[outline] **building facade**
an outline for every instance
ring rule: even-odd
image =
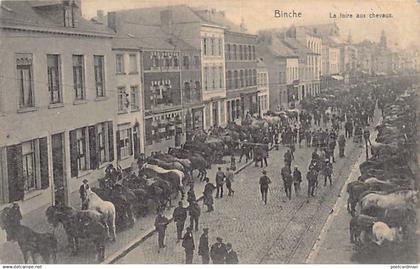
[[[258,58],[257,69],[257,86],[259,105],[259,115],[262,116],[267,112],[269,111],[270,98],[269,97],[269,79],[267,66],[265,64],[262,58]]]
[[[77,205],[79,201],[78,189],[83,179],[87,178],[93,185],[98,178],[103,177],[105,167],[116,160],[115,140],[116,130],[116,103],[114,75],[115,69],[112,48],[112,39],[114,35],[108,28],[91,23],[81,18],[80,1],[42,2],[3,1],[0,22],[2,39],[1,48],[0,112],[0,172],[1,200],[3,204],[15,201],[19,201],[23,215],[49,204],[64,204]]]

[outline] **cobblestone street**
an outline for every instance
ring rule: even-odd
[[[319,181],[319,187],[316,191],[316,197],[307,200],[306,195],[307,186],[305,177],[308,165],[313,148],[297,147],[292,167],[296,165],[300,168],[303,176],[302,193],[298,198],[293,191],[291,202],[286,199],[280,174],[280,170],[283,165],[283,155],[286,149],[281,146],[279,151],[271,150],[267,171],[273,182],[270,187],[268,206],[261,201],[258,182],[262,170],[251,165],[236,176],[233,186],[236,194],[232,197],[225,196],[221,199],[215,199],[215,211],[208,214],[203,206],[200,221],[200,231],[193,234],[197,251],[199,238],[203,227],[209,227],[209,243],[213,244],[218,236],[231,243],[238,254],[240,263],[303,263],[333,206],[342,187],[350,172],[354,162],[358,159],[363,149],[349,141],[344,159],[337,158],[334,168],[333,185],[323,187],[323,177]],[[158,254],[157,250],[157,234],[144,242],[116,263],[184,263],[185,255],[180,242],[176,242],[176,234],[175,225],[171,222],[166,232],[166,248]],[[194,263],[201,263],[201,258],[195,254]],[[196,194],[200,193],[200,189],[196,188]],[[167,212],[168,217],[172,212]],[[214,182],[214,176],[210,180]]]

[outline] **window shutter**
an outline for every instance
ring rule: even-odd
[[[130,146],[129,149],[129,155],[133,155],[133,142],[132,135],[133,137],[132,132],[132,128],[131,128],[129,129],[128,130],[129,134],[128,134]]]
[[[45,189],[49,187],[49,175],[48,156],[48,152],[47,137],[42,137],[44,138],[39,139],[40,160],[41,182],[41,189]]]
[[[116,133],[116,137],[117,153],[117,160],[121,160],[120,142],[120,132],[118,129]]]
[[[24,189],[23,174],[22,153],[22,149],[21,145],[15,145],[7,147],[7,158],[8,180],[9,202],[12,202],[24,199]]]
[[[70,142],[70,150],[71,168],[71,177],[77,177],[78,175],[78,168],[77,159],[78,155],[77,144],[76,130],[74,130],[69,132]]]
[[[97,169],[99,166],[98,154],[97,145],[97,131],[95,126],[90,126],[88,128],[89,138],[89,142],[90,162],[90,169]]]
[[[108,142],[109,156],[108,160],[111,162],[114,161],[114,132],[112,124],[112,121],[109,121],[108,124]]]

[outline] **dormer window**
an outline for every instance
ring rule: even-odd
[[[74,28],[75,26],[75,9],[74,5],[71,4],[69,5],[64,6],[64,26],[66,27],[70,27]]]

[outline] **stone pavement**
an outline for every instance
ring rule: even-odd
[[[305,261],[306,256],[329,214],[346,179],[353,165],[363,148],[356,146],[350,141],[347,147],[345,158],[338,158],[334,166],[334,182],[332,186],[323,187],[323,179],[320,179],[320,186],[317,190],[316,197],[308,200],[306,196],[307,185],[305,177],[313,148],[297,147],[295,154],[295,160],[291,166],[298,165],[303,175],[302,194],[296,198],[294,191],[291,202],[286,199],[280,174],[280,170],[283,165],[283,155],[286,149],[281,146],[279,151],[274,150],[270,151],[269,165],[266,169],[273,182],[270,187],[268,205],[264,205],[260,196],[258,181],[261,174],[261,168],[255,168],[252,164],[237,175],[233,187],[235,195],[231,197],[226,196],[221,199],[215,199],[215,212],[206,213],[203,205],[200,221],[200,232],[194,232],[194,238],[197,252],[199,239],[203,227],[210,227],[209,236],[210,244],[214,243],[217,236],[223,237],[225,242],[231,242],[239,257],[240,263],[301,263]],[[181,243],[176,241],[176,231],[175,226],[172,222],[168,227],[166,234],[166,243],[167,247],[158,254],[157,241],[157,236],[155,235],[143,242],[116,263],[154,263],[159,264],[184,263],[185,255]],[[200,257],[195,253],[193,263],[201,263]],[[307,238],[308,233],[312,238]],[[213,182],[215,178],[210,178]]]

